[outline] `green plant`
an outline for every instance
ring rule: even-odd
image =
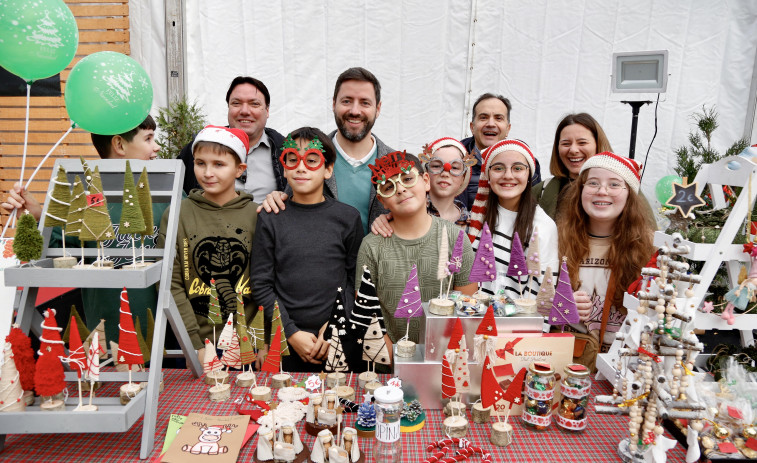
[[[156,140],[161,149],[159,156],[166,159],[175,159],[183,147],[192,141],[193,137],[205,126],[205,116],[201,108],[195,103],[189,103],[185,97],[173,102],[166,107],[161,107],[158,111],[157,123],[159,130]]]

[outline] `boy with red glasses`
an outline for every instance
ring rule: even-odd
[[[261,212],[258,220],[251,262],[251,275],[253,294],[256,303],[264,307],[266,318],[270,323],[276,301],[278,303],[285,336],[293,352],[283,358],[283,368],[287,371],[322,371],[329,345],[322,336],[339,290],[339,297],[346,308],[351,307],[354,299],[356,257],[363,235],[360,213],[355,208],[324,195],[324,182],[333,175],[336,152],[331,140],[319,129],[304,127],[291,132],[284,142],[279,160],[284,168],[284,174],[293,193],[278,214]]]

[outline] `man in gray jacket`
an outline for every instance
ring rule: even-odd
[[[372,174],[369,165],[379,158],[395,150],[391,149],[372,133],[372,128],[381,110],[380,84],[375,76],[369,71],[359,66],[345,70],[337,79],[333,99],[333,109],[337,130],[330,134],[338,153],[332,177],[326,180],[324,193],[356,208],[360,213],[364,231],[367,235],[370,225],[376,217],[387,212],[376,198],[376,190],[370,179]],[[268,195],[262,206],[266,211],[275,213],[284,208],[284,200],[289,196],[285,192],[275,191]]]

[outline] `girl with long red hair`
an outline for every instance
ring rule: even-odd
[[[634,161],[609,152],[603,152],[593,156],[584,163],[576,180],[568,188],[558,219],[560,255],[567,257],[567,264],[581,323],[569,325],[576,336],[574,359],[594,370],[597,352],[607,351],[626,316],[626,311],[623,307],[623,292],[638,276],[642,267],[653,253],[653,226],[647,215],[639,194],[640,180],[640,166]]]

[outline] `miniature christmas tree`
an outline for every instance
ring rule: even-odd
[[[566,258],[563,258],[555,294],[548,321],[549,325],[563,325],[573,323],[578,323],[580,320],[575,301],[569,274],[567,268]]]
[[[406,333],[403,339],[409,340],[409,331],[410,319],[422,316],[423,312],[417,270],[417,266],[413,264],[408,277],[407,282],[399,301],[397,309],[394,314],[395,318],[405,318],[407,322],[407,326]]]
[[[105,320],[101,319],[99,323],[86,339],[84,343],[85,345],[85,349],[89,350],[94,338],[94,334],[98,332],[98,338],[99,348],[96,350],[101,359],[107,358],[107,341],[105,335],[105,327],[104,329]]]
[[[47,309],[44,313],[44,319],[42,325],[42,334],[39,339],[40,341],[40,351],[48,351],[53,353],[57,357],[65,357],[64,345],[60,334],[61,328],[58,327],[55,317],[56,312],[55,309]]]
[[[43,239],[37,227],[37,223],[33,216],[26,211],[18,220],[16,232],[12,247],[14,252],[19,260],[23,262],[28,262],[39,259],[41,256],[43,244]]]
[[[280,370],[281,354],[280,350],[282,334],[282,327],[277,325],[275,334],[271,341],[269,352],[261,369],[261,370],[272,373],[279,373]]]
[[[120,297],[119,324],[119,340],[118,363],[129,365],[130,374],[132,365],[141,365],[145,362],[138,342],[129,303],[127,289],[123,288]]]
[[[368,329],[366,331],[362,340],[363,348],[363,353],[362,358],[367,361],[386,365],[390,364],[389,352],[388,351],[381,326],[377,317],[374,315]]]
[[[545,275],[539,288],[536,301],[537,303],[537,310],[540,315],[547,317],[549,314],[553,301],[555,293],[555,289],[551,267],[547,267]]]
[[[442,366],[442,399],[450,399],[454,397],[457,392],[453,375],[450,363],[450,358],[454,355],[447,351],[443,357]]]
[[[35,379],[35,387],[37,394],[43,397],[50,398],[62,392],[65,388],[65,380],[64,369],[60,359],[53,349],[50,345],[45,346],[41,346],[39,359],[36,364]]]
[[[336,328],[337,332],[340,336],[345,336],[347,333],[347,326],[346,311],[342,299],[342,288],[340,287],[337,291],[337,295],[335,299],[329,319],[327,328],[324,333],[324,339],[329,340],[333,332],[332,328]]]
[[[509,402],[509,408],[512,409],[513,405],[522,404],[522,397],[524,380],[526,375],[526,368],[524,367],[518,372],[511,382],[506,391],[504,395],[503,399]]]
[[[242,369],[241,356],[241,352],[240,348],[239,339],[235,331],[231,330],[232,338],[230,345],[225,349],[223,354],[221,358],[221,362],[229,368]]]
[[[328,355],[325,366],[326,371],[337,372],[342,372],[349,371],[349,367],[342,346],[342,342],[337,327],[332,325],[331,329],[332,329],[331,337],[329,341],[329,346]]]
[[[384,323],[380,304],[375,286],[372,281],[370,272],[366,266],[363,266],[363,272],[358,290],[356,296],[355,305],[350,317],[350,328],[353,332],[355,338],[362,339],[371,323],[374,316],[378,319],[381,327],[382,333],[385,333]]]
[[[529,276],[533,277],[538,280],[541,270],[539,252],[538,227],[534,227],[529,243],[527,247],[528,249],[526,258],[526,262]]]
[[[281,327],[282,334],[281,339],[281,343],[280,350],[281,356],[285,356],[290,355],[286,338],[283,334],[284,334],[284,329],[282,324],[280,310],[279,311],[278,301],[275,301],[274,305],[274,309],[272,317],[272,322],[271,331],[275,330],[277,327]]]
[[[455,386],[458,393],[468,392],[470,389],[470,373],[468,365],[468,349],[463,346],[455,356],[454,369],[453,371]]]
[[[153,234],[154,232],[154,222],[152,201],[146,166],[144,167],[137,184],[137,196],[145,225],[144,231],[140,232],[142,236],[141,242],[142,246],[142,264],[144,264],[144,238]]]
[[[517,231],[514,233],[511,245],[510,260],[507,272],[507,276],[516,278],[520,288],[521,286],[521,276],[528,276],[528,268],[521,241]],[[522,287],[520,291],[522,294]]]
[[[0,412],[19,411],[23,411],[26,405],[23,399],[24,392],[20,379],[20,375],[15,363],[11,343],[7,341],[4,345],[3,357],[0,364]]]
[[[208,318],[213,325],[219,325],[223,323],[218,296],[217,290],[216,288],[215,279],[211,278],[210,285],[210,292],[208,306]]]
[[[259,350],[265,347],[265,337],[264,318],[265,320],[264,310],[263,306],[259,306],[257,312],[249,326],[249,331],[254,339],[254,344],[255,348]]]
[[[96,167],[89,184],[89,189],[86,196],[87,207],[82,218],[82,227],[78,238],[82,241],[102,241],[114,238],[114,230],[111,223],[108,211],[107,201],[103,193],[102,183],[98,166]]]
[[[65,227],[67,223],[67,219],[70,206],[71,196],[71,184],[67,182],[66,170],[59,166],[56,176],[52,181],[54,185],[51,193],[47,211],[46,210],[45,227],[55,227],[53,226]]]
[[[357,423],[361,428],[366,429],[373,429],[376,424],[376,416],[375,409],[371,401],[366,393],[366,398],[359,408],[357,412]]]
[[[505,394],[495,377],[493,370],[493,363],[488,355],[485,359],[482,369],[481,388],[481,397],[482,407],[487,408],[496,405],[497,402],[504,399]]]
[[[440,280],[440,286],[439,299],[443,298],[443,285],[444,281],[449,274],[447,266],[448,263],[449,249],[447,228],[445,224],[439,236],[439,253],[437,271],[437,279]]]
[[[448,285],[446,297],[449,297],[449,293],[451,289],[455,274],[460,272],[462,268],[462,261],[464,246],[464,241],[467,237],[464,231],[460,229],[452,254],[450,261],[448,263],[448,269],[451,277]]]
[[[103,350],[100,344],[100,333],[97,329],[92,332],[92,339],[87,352],[87,368],[85,377],[90,383],[89,407],[92,408],[93,406],[92,402],[94,397],[95,382],[99,381],[100,376],[100,356],[107,353],[102,351]]]
[[[474,338],[474,359],[478,364],[482,364],[486,357],[495,355],[495,349],[497,333],[497,329],[492,306],[489,306],[485,315],[475,333]]]
[[[135,187],[133,174],[130,166],[130,162],[127,159],[125,169],[124,180],[123,199],[121,215],[119,223],[119,233],[131,235],[132,247],[132,265],[136,265],[137,261],[134,239],[134,234],[145,232],[146,226]]]
[[[229,314],[228,319],[218,339],[217,345],[219,349],[224,350],[228,349],[232,346],[233,340],[233,336],[236,332],[234,329],[233,318],[233,314]],[[238,338],[237,341],[238,344]]]
[[[135,327],[136,335],[139,347],[143,357],[144,364],[147,364],[150,360],[151,353],[145,338],[142,333],[141,325],[139,317],[135,317]]]
[[[464,333],[461,321],[459,317],[457,317],[455,322],[447,347],[448,351],[449,350],[461,349],[461,340],[464,345],[465,342],[464,337]]]
[[[34,391],[35,364],[34,353],[31,347],[31,339],[15,324],[11,329],[9,335],[6,337],[6,341],[11,343],[13,353],[16,367],[20,375],[21,386],[26,391]]]
[[[86,356],[76,321],[73,315],[69,324],[70,329],[69,354],[67,362],[72,369],[76,371],[77,375],[77,379],[79,400],[79,407],[82,407],[82,390],[81,383],[83,374],[86,370],[87,366],[86,361]]]
[[[492,282],[496,280],[496,264],[493,247],[492,236],[487,223],[485,223],[482,230],[478,247],[476,251],[474,262],[470,272],[469,281],[476,282]]]
[[[251,365],[256,359],[256,355],[253,349],[250,335],[248,333],[247,323],[241,293],[237,291],[236,330],[240,346],[240,357],[242,365]]]
[[[69,209],[67,217],[67,222],[65,228],[65,233],[69,236],[78,237],[80,233],[83,215],[86,208],[86,196],[84,187],[79,176],[76,176],[73,186],[73,191],[71,196]]]
[[[86,325],[81,318],[77,310],[75,305],[72,305],[70,313],[72,317],[72,321],[68,324],[63,334],[62,339],[65,342],[69,342],[69,334],[72,327],[72,324],[76,324],[78,329],[79,334],[83,336],[85,339],[89,336],[90,332]]]

